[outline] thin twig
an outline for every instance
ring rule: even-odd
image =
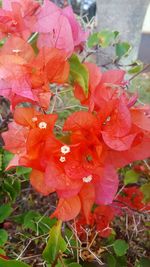
[[[146,70],[150,67],[150,64],[147,64],[143,69],[129,79],[129,81],[133,80],[135,78]]]

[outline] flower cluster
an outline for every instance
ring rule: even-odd
[[[0,37],[6,39],[0,50],[0,94],[9,99],[14,113],[14,121],[9,124],[9,130],[3,134],[5,149],[13,153],[14,157],[9,164],[7,169],[17,166],[23,166],[32,168],[30,179],[32,186],[40,193],[46,196],[53,192],[57,193],[59,200],[57,207],[52,216],[64,221],[71,220],[81,213],[87,224],[91,224],[91,216],[101,236],[106,236],[110,233],[110,229],[104,230],[114,217],[112,207],[108,206],[112,203],[118,189],[119,180],[117,170],[134,161],[144,159],[150,156],[150,107],[136,105],[137,95],[130,96],[126,89],[125,72],[121,70],[111,70],[103,72],[94,64],[86,62],[81,64],[87,74],[87,82],[88,92],[86,92],[79,79],[70,79],[71,72],[70,59],[74,51],[84,45],[89,33],[83,31],[70,7],[61,9],[47,0],[40,6],[35,0],[13,0],[9,1],[3,0],[3,7],[0,11]],[[48,111],[50,100],[53,95],[51,88],[52,84],[61,85],[73,83],[74,95],[87,109],[72,113],[66,120],[63,127],[63,135],[58,137],[55,128],[58,115]],[[91,214],[93,204],[99,205]],[[21,104],[28,101],[27,106]],[[33,37],[35,42],[30,44]],[[74,73],[76,78],[78,73]]]

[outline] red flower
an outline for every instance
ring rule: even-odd
[[[45,108],[48,108],[50,100],[52,94],[49,87],[49,83],[55,83],[62,84],[66,82],[68,78],[69,72],[69,63],[67,62],[65,54],[56,49],[42,49],[36,57],[31,46],[21,39],[17,37],[13,37],[8,39],[1,51],[0,56],[0,74],[1,72],[0,85],[1,95],[5,96],[10,100],[13,107],[21,102],[29,102],[40,105]]]
[[[96,207],[93,213],[91,212],[89,215],[89,220],[87,221],[84,215],[84,213],[80,213],[80,215],[76,218],[75,225],[77,232],[81,239],[83,238],[85,241],[86,235],[86,229],[87,227],[93,231],[97,232],[100,237],[107,237],[111,234],[112,230],[111,226],[110,228],[110,223],[113,221],[114,217],[114,211],[112,207],[111,206],[101,205],[97,207]]]
[[[53,128],[58,115],[53,114],[47,115],[41,113],[32,108],[17,108],[14,114],[14,118],[17,123],[13,122],[14,123],[9,124],[9,131],[2,134],[5,144],[5,149],[6,149],[15,154],[15,156],[12,160],[7,168],[10,167],[21,165],[36,168],[42,171],[46,163],[46,159],[43,154],[42,151],[47,138],[53,135]]]
[[[96,110],[98,111],[102,110],[102,112],[104,108],[108,108],[111,103],[111,101],[115,99],[119,99],[120,94],[123,93],[123,92],[120,86],[124,84],[123,77],[124,79],[125,72],[121,70],[110,70],[102,73],[100,69],[95,65],[96,64],[88,63],[83,64],[85,65],[89,73],[89,89],[88,96],[86,96],[82,88],[82,87],[77,84],[75,84],[75,97],[79,99],[82,105],[85,105],[89,107],[90,111]]]
[[[139,187],[135,186],[131,186],[131,187],[124,188],[123,190],[118,196],[115,203],[115,206],[117,206],[122,209],[123,208],[131,214],[133,209],[138,211],[147,210],[149,209],[149,204],[146,204],[142,201],[144,201],[144,196],[142,192]],[[131,207],[131,211],[130,209]]]
[[[111,223],[114,218],[114,212],[112,207],[108,206],[101,205],[95,209],[93,215],[95,221],[96,227],[96,229],[101,237],[107,237],[111,234],[112,228],[110,228],[109,224]]]
[[[26,40],[27,40],[30,35],[33,31],[33,25],[35,24],[36,20],[35,14],[37,10],[40,6],[36,1],[32,0],[25,0],[27,1],[21,0],[3,0],[3,9],[0,9],[0,29],[1,31],[0,38],[2,38],[10,34],[21,37]]]

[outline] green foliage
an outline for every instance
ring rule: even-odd
[[[111,254],[107,254],[107,258],[106,259],[108,267],[116,267],[116,261],[115,257]]]
[[[115,47],[116,51],[116,55],[119,59],[124,56],[128,56],[132,48],[130,44],[127,42],[120,42],[116,44],[116,49]]]
[[[93,33],[93,34],[89,36],[88,41],[88,47],[91,48],[94,46],[98,45],[99,43],[99,37],[97,32],[95,33]]]
[[[76,247],[76,241],[73,234],[71,230],[66,227],[65,230],[65,237],[66,243],[69,239],[69,242],[70,246],[75,247]],[[67,249],[66,253],[70,253],[69,249],[68,251]],[[74,250],[74,254],[76,255],[76,250]]]
[[[3,267],[32,267],[22,262],[14,260],[5,260],[1,258],[0,259],[0,266]]]
[[[88,43],[88,47],[91,48],[94,46],[98,45],[102,47],[103,48],[105,48],[116,43],[117,41],[118,35],[119,37],[119,32],[115,31],[103,30],[103,31],[95,33],[93,33],[93,34],[89,36]]]
[[[135,267],[149,267],[150,265],[150,259],[146,258],[143,257],[136,265]]]
[[[124,184],[126,185],[130,184],[135,183],[138,181],[139,176],[138,172],[137,174],[134,170],[128,170],[125,174],[124,180]]]
[[[132,66],[128,71],[129,74],[135,74],[139,72],[143,69],[143,64],[140,60],[136,60],[135,62],[131,64]]]
[[[105,48],[113,44],[114,44],[114,41],[115,43],[117,36],[118,38],[119,33],[117,31],[113,31],[113,32],[106,30],[102,30],[104,31],[99,32],[98,36],[99,38],[99,43],[102,48]]]
[[[117,257],[116,258],[116,266],[114,267],[121,267],[119,266],[123,267],[127,267],[127,260],[125,256],[119,257],[121,256]]]
[[[81,265],[77,263],[73,262],[75,263],[72,263],[68,264],[68,267],[81,267]]]
[[[0,247],[0,255],[4,255],[5,257],[6,254],[4,250]]]
[[[11,206],[9,205],[11,204],[4,204],[0,206],[0,223],[2,223],[6,220],[4,219],[7,219],[12,212],[13,210]]]
[[[28,229],[32,230],[32,231],[40,234],[44,234],[48,233],[50,228],[56,223],[56,219],[51,219],[47,216],[42,216],[39,212],[33,211],[31,210],[21,215],[17,216],[14,217],[14,221],[22,225],[24,229]]]
[[[0,246],[5,246],[3,245],[7,242],[8,238],[8,234],[4,229],[0,229]]]
[[[33,169],[29,168],[18,166],[16,169],[16,173],[18,176],[22,176],[27,179],[29,178],[29,175],[32,170]]]
[[[4,150],[3,153],[3,169],[4,171],[10,161],[13,157],[14,156],[11,152]]]
[[[8,177],[6,181],[5,179],[2,185],[2,188],[3,192],[7,193],[7,194],[12,202],[15,202],[16,199],[19,195],[21,191],[21,185],[19,179],[15,179],[15,180],[10,177]]]
[[[72,82],[74,83],[78,83],[83,89],[86,95],[88,94],[88,88],[89,76],[88,72],[86,68],[80,61],[77,55],[73,54],[69,61],[70,63],[70,77]]]
[[[115,241],[113,245],[114,250],[117,256],[121,256],[125,255],[129,247],[128,244],[123,240],[119,239]]]
[[[49,263],[53,263],[54,261],[60,253],[62,253],[67,249],[67,245],[61,234],[61,225],[62,225],[61,221],[58,221],[56,225],[54,225],[50,231],[50,236],[47,244],[43,252],[43,258]]]
[[[138,76],[136,77],[138,78],[133,79],[131,85],[130,83],[129,91],[133,93],[138,93],[139,100],[145,103],[145,104],[149,104],[150,102],[150,75],[140,75]]]
[[[145,202],[149,202],[150,200],[150,183],[147,183],[143,185],[142,184],[141,189],[144,195],[144,200]]]

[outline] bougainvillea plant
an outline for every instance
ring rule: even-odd
[[[144,201],[144,194],[138,185],[126,186],[120,191],[120,177],[117,171],[133,162],[147,159],[150,155],[150,106],[139,104],[137,94],[128,93],[129,82],[126,77],[126,72],[122,69],[114,69],[103,71],[95,64],[88,61],[85,52],[90,33],[90,30],[83,30],[70,6],[61,9],[49,0],[44,0],[42,4],[32,0],[3,0],[0,12],[0,36],[1,40],[0,57],[0,95],[4,97],[10,101],[10,107],[13,114],[13,121],[9,123],[7,131],[2,134],[5,149],[14,154],[5,171],[20,166],[31,168],[30,179],[31,186],[40,194],[46,196],[55,193],[58,200],[56,209],[49,217],[58,219],[57,224],[52,228],[48,244],[43,253],[45,260],[52,266],[63,266],[61,255],[67,249],[60,233],[56,252],[51,256],[51,236],[61,231],[61,222],[72,222],[79,236],[83,240],[86,236],[83,225],[95,229],[101,239],[107,237],[112,233],[111,223],[115,216],[120,216],[126,213],[131,217],[133,210],[147,212],[150,208],[148,201]],[[80,109],[69,113],[63,123],[60,118],[60,111],[57,113],[57,103],[60,99],[62,94],[66,93],[72,91],[79,104]],[[94,41],[98,41],[98,35],[93,35]],[[12,266],[26,266],[21,263]],[[2,260],[11,264],[11,260]]]

